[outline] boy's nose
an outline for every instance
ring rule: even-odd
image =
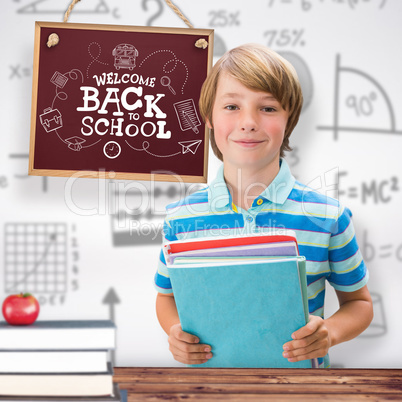
[[[252,132],[257,130],[258,126],[257,120],[256,120],[255,116],[251,113],[247,113],[242,116],[242,119],[240,123],[241,131],[246,132]]]
[[[251,126],[247,127],[242,127],[241,130],[247,132],[251,132],[256,131],[256,130],[254,126]]]

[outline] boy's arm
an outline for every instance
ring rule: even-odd
[[[330,347],[354,338],[364,331],[369,325],[373,318],[373,309],[371,297],[366,285],[362,288],[353,292],[348,292],[336,291],[340,307],[332,316],[327,319],[323,319],[316,316],[310,315],[309,323],[292,334],[293,341],[288,342],[283,345],[284,351],[283,355],[290,361],[297,361],[325,356]]]
[[[325,321],[331,335],[331,346],[353,339],[365,330],[370,324],[373,318],[373,309],[372,300],[369,292],[367,286],[353,292],[348,292],[336,291],[340,306],[339,310],[326,320]]]
[[[158,292],[156,302],[156,311],[158,320],[161,326],[165,332],[169,335],[170,329],[173,325],[180,323],[180,322],[175,302],[174,298],[173,293],[165,294]]]
[[[166,294],[158,293],[156,303],[156,310],[158,319],[161,326],[169,337],[168,340],[170,346],[169,349],[177,361],[186,364],[198,364],[205,363],[208,359],[212,357],[211,348],[209,345],[199,344],[199,339],[195,336],[189,333],[182,331],[174,297],[173,294]]]

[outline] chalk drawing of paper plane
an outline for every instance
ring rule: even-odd
[[[61,114],[58,109],[53,109],[51,107],[44,109],[44,113],[40,115],[40,121],[46,132],[50,132],[60,128],[63,126],[62,122],[62,118]]]
[[[79,151],[82,149],[82,145],[86,140],[75,136],[65,140],[68,145],[68,148],[74,151]]]
[[[179,143],[182,147],[182,153],[185,154],[189,152],[190,152],[193,154],[195,154],[200,144],[201,144],[202,140],[197,140],[193,141],[189,141],[179,142]]]
[[[59,88],[61,89],[64,87],[68,80],[68,78],[64,75],[57,71],[56,71],[52,77],[50,81]]]
[[[199,131],[197,127],[201,125],[195,106],[193,99],[189,99],[179,102],[175,103],[174,106],[179,122],[181,130],[184,131],[191,129],[198,135]]]

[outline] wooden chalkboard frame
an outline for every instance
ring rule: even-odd
[[[207,37],[208,47],[199,51],[208,52],[207,75],[212,67],[214,31],[210,29],[173,28],[115,25],[41,22],[36,21],[35,26],[32,97],[29,162],[28,174],[38,176],[71,177],[71,176],[83,178],[110,178],[126,180],[145,180],[168,181],[176,182],[180,181],[196,183],[206,183],[208,174],[209,130],[205,124],[204,144],[203,148],[204,152],[203,171],[201,175],[190,175],[182,174],[178,175],[173,172],[169,173],[169,169],[162,173],[155,172],[145,173],[137,173],[112,170],[105,171],[101,169],[95,170],[53,169],[55,168],[34,168],[35,158],[35,150],[38,104],[37,104],[39,81],[40,47],[47,42],[47,37],[42,36],[41,28],[52,28],[56,34],[58,29],[85,30],[97,30],[118,32],[120,31],[127,32],[150,33],[182,35],[196,35]]]

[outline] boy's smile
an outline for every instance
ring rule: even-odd
[[[281,105],[270,93],[249,89],[239,81],[224,72],[219,79],[212,114],[212,123],[207,121],[208,128],[214,128],[215,141],[222,154],[226,169],[231,167],[244,168],[251,167],[260,170],[274,164],[279,168],[279,160],[280,150],[283,140],[288,118],[288,113]]]

